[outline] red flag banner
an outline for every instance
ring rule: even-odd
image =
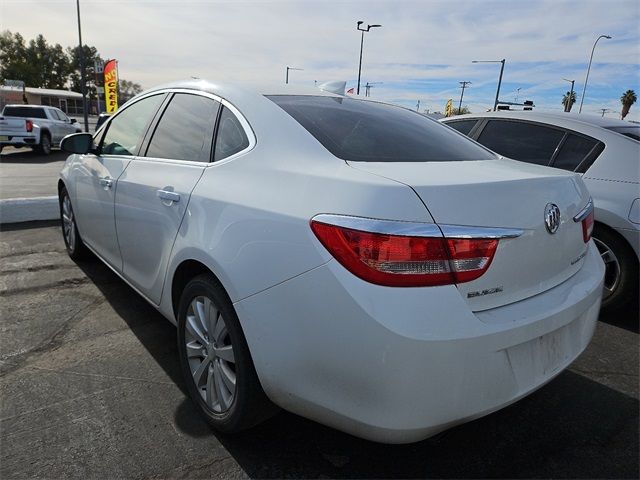
[[[106,113],[115,113],[118,108],[118,82],[117,61],[113,59],[107,61],[104,66],[104,85],[106,109]]]

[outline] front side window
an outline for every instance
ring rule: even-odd
[[[61,121],[68,122],[69,119],[65,113],[59,110],[54,110]]]
[[[543,165],[548,165],[559,143],[564,135],[564,131],[530,123],[502,120],[490,120],[486,125],[478,138],[478,142],[490,149],[506,157],[531,163]]]
[[[147,157],[206,162],[210,161],[212,143],[216,119],[220,103],[214,100],[200,95],[178,93],[172,99],[162,116],[156,128],[146,153]]]
[[[215,148],[214,161],[220,160],[235,154],[247,148],[250,144],[244,129],[237,118],[228,108],[223,106],[219,122]]]
[[[101,154],[106,155],[136,155],[141,144],[149,124],[166,95],[160,94],[144,98],[129,106],[112,119],[102,142]]]
[[[287,112],[336,157],[349,161],[382,162],[418,162],[482,160],[495,158],[490,152],[450,130],[434,120],[407,109],[390,105],[342,97],[316,96],[298,96],[281,95],[267,97]]]
[[[556,168],[566,169],[564,170],[574,171],[590,153],[599,142],[594,139],[573,134],[569,134],[559,151],[554,160],[552,166]]]

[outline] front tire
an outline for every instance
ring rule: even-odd
[[[615,311],[621,311],[630,307],[638,307],[638,260],[630,246],[620,237],[607,228],[597,224],[593,233],[594,241],[605,264],[605,274],[602,307],[603,311],[607,313]]]
[[[204,274],[196,277],[187,284],[181,296],[178,317],[178,347],[181,368],[189,394],[203,416],[216,430],[226,433],[236,433],[258,424],[273,414],[277,410],[265,395],[259,382],[247,344],[235,311],[225,291],[212,275]]]
[[[59,200],[60,208],[60,217],[63,236],[64,241],[67,252],[70,258],[74,260],[80,260],[88,257],[89,252],[82,240],[78,231],[74,211],[67,190],[63,187],[60,192]]]

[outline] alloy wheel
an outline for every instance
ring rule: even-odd
[[[611,296],[619,285],[621,277],[621,271],[618,259],[613,250],[600,240],[594,237],[593,239],[605,264],[605,273],[603,293],[603,301]]]
[[[62,208],[62,212],[63,234],[66,242],[68,246],[69,250],[73,252],[75,250],[76,232],[75,220],[69,196],[65,195],[63,199]]]
[[[232,406],[236,393],[236,373],[234,352],[227,326],[221,312],[211,300],[204,296],[198,296],[191,301],[187,313],[184,338],[188,362],[193,380],[197,389],[209,408],[217,413],[224,413]]]

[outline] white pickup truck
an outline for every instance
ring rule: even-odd
[[[0,115],[0,152],[4,146],[29,147],[47,156],[51,151],[52,146],[59,146],[61,140],[68,134],[82,132],[81,128],[75,119],[70,119],[64,112],[54,107],[35,105],[6,105]]]

